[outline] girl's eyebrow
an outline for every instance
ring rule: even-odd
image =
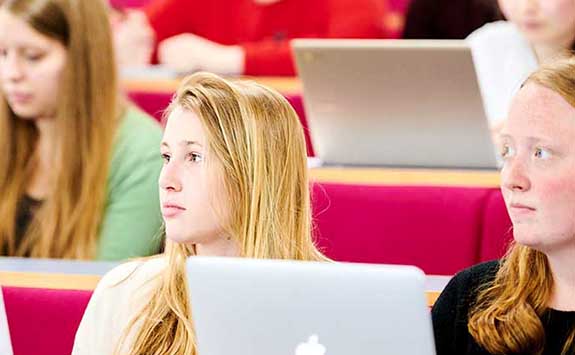
[[[191,141],[185,140],[187,141],[182,141],[179,143],[177,144],[181,145],[186,146],[192,145],[196,145],[202,147],[202,144],[196,141]],[[161,146],[168,148],[170,147],[168,143],[164,141],[161,144]]]
[[[553,140],[546,137],[529,136],[525,137],[522,137],[527,140],[531,145],[543,142],[545,143],[549,142],[553,142]],[[514,141],[513,137],[510,135],[505,133],[500,135],[500,139],[504,140],[513,141]]]

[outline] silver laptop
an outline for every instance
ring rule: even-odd
[[[188,260],[187,270],[193,318],[197,335],[199,355],[348,355],[352,354],[371,355],[435,355],[431,320],[424,293],[424,273],[415,267],[336,263],[322,263],[225,258],[192,257]]]
[[[396,40],[323,40],[301,39],[292,42],[299,75],[303,85],[304,103],[315,152],[324,163],[330,165],[395,166],[444,168],[497,168],[496,157],[489,130],[470,50],[464,41]]]
[[[5,307],[3,299],[3,292],[0,286],[0,354],[5,355],[12,355],[13,353],[11,345],[10,333],[9,331],[6,313],[5,311]]]

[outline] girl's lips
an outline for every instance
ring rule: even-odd
[[[524,216],[534,214],[536,210],[535,208],[526,205],[514,203],[509,206],[509,211],[511,215],[520,216]]]
[[[186,210],[184,207],[174,204],[166,204],[162,205],[162,215],[166,218],[170,218],[175,217],[180,214]]]
[[[31,100],[32,96],[31,94],[17,93],[8,93],[7,96],[8,101],[14,104],[23,104],[28,102]]]
[[[533,21],[526,21],[528,22],[523,22],[521,25],[524,29],[532,31],[535,30],[539,29],[541,27],[541,23]]]

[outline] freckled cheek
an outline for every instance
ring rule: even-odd
[[[538,192],[539,202],[544,209],[544,213],[549,213],[548,219],[573,219],[575,216],[575,174],[570,174],[560,179],[555,178],[544,180],[539,186]]]

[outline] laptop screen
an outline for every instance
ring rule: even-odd
[[[337,166],[436,168],[448,168],[497,169],[495,149],[492,142],[470,48],[464,41],[404,40],[383,40],[297,39],[292,42],[303,90],[306,115],[316,156],[326,165]]]

